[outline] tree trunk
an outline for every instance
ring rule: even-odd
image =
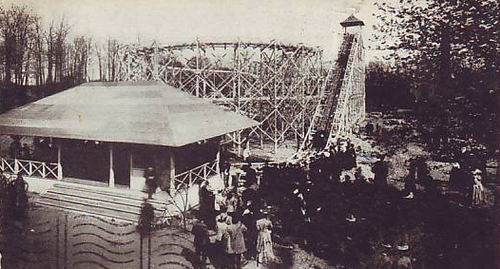
[[[441,39],[439,51],[440,52],[439,65],[438,75],[437,79],[438,95],[445,97],[450,95],[451,91],[451,79],[452,79],[451,75],[452,71],[451,66],[451,42],[450,31],[447,27],[443,27],[441,34]]]

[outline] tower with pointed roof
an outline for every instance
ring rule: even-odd
[[[341,25],[344,29],[344,33],[350,33],[352,34],[361,32],[363,26],[365,25],[364,22],[359,19],[353,15],[350,15],[347,19],[340,23]]]

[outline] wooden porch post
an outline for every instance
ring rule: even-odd
[[[109,153],[110,151],[109,158],[110,165],[109,176],[109,187],[115,188],[115,182],[113,166],[113,148],[111,143],[109,146]]]
[[[133,154],[131,150],[129,153],[129,183],[130,181],[129,185],[129,189],[132,183],[133,171]]]
[[[219,149],[216,155],[216,171],[217,175],[220,175],[220,165],[221,157],[220,157],[221,155],[220,146]]]
[[[58,143],[57,144],[57,161],[58,169],[57,178],[58,180],[62,180],[63,178],[63,174],[61,162],[61,142],[60,142]]]
[[[169,191],[171,196],[173,196],[175,193],[175,164],[174,153],[172,150],[169,155],[170,155],[170,174]]]

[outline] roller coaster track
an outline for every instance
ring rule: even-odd
[[[342,43],[335,66],[328,71],[327,77],[323,84],[318,103],[306,135],[299,152],[306,152],[312,150],[312,145],[313,137],[321,132],[327,135],[327,141],[325,147],[326,149],[337,139],[349,136],[357,124],[364,119],[365,113],[365,97],[364,80],[365,72],[363,58],[363,48],[361,34],[344,34]]]

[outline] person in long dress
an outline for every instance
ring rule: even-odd
[[[207,226],[211,229],[215,228],[215,216],[216,218],[215,209],[215,196],[208,180],[204,180],[200,185],[199,192],[199,218],[203,220]]]
[[[483,205],[485,201],[484,194],[484,188],[482,184],[482,179],[481,170],[477,169],[473,171],[473,188],[472,203],[473,207],[479,207]]]
[[[227,242],[226,247],[226,253],[231,256],[233,267],[235,269],[242,269],[241,258],[242,254],[246,252],[247,250],[245,243],[244,237],[244,233],[247,231],[247,227],[241,223],[240,218],[236,217],[232,219],[232,224],[228,226],[225,233],[223,237]]]
[[[275,259],[273,248],[273,244],[271,235],[272,231],[272,223],[269,216],[268,212],[264,211],[261,218],[257,220],[256,224],[258,233],[256,251],[257,249],[257,264],[266,264]]]

